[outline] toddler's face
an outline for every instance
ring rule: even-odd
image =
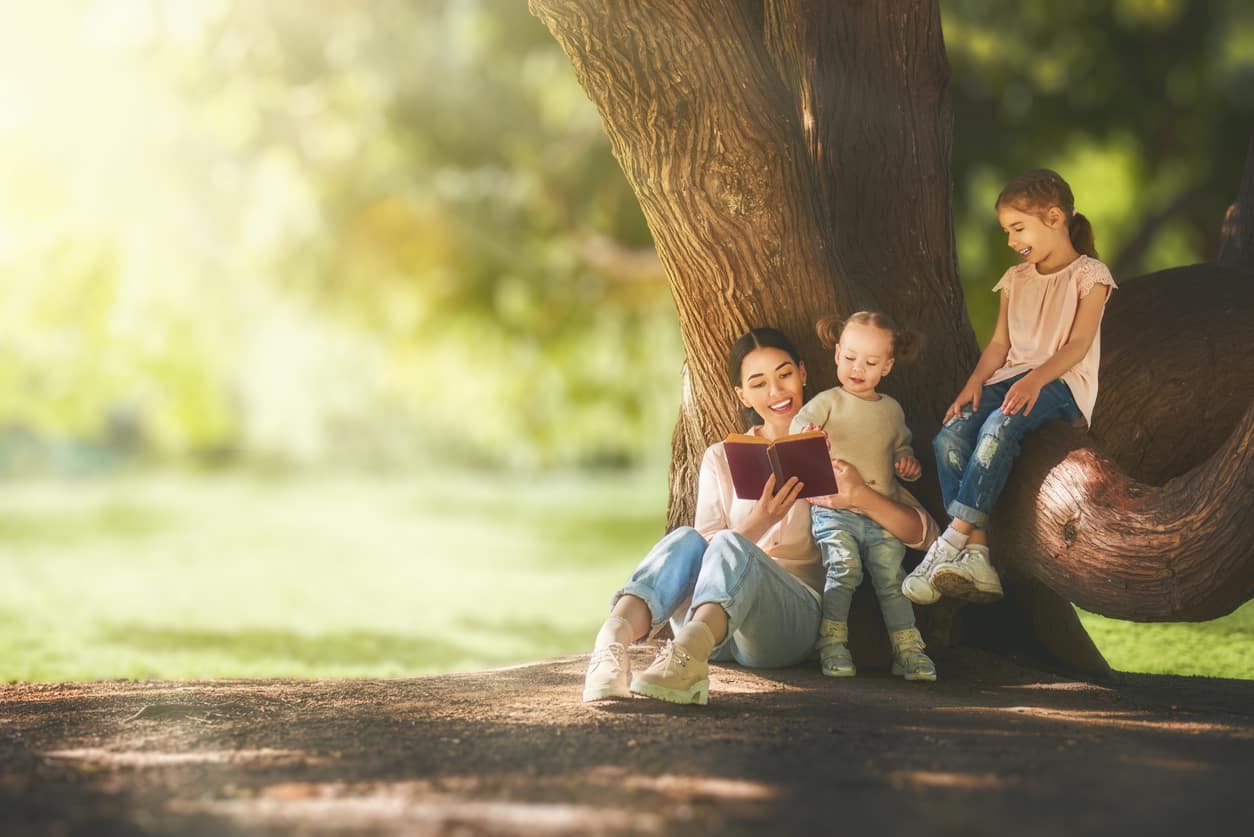
[[[882,377],[888,373],[893,364],[893,340],[891,332],[871,325],[854,323],[847,325],[841,335],[841,341],[836,347],[835,358],[837,366],[837,376],[843,388],[848,392],[858,397],[870,400],[876,398],[876,389]]]

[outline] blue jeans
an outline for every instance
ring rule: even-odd
[[[823,618],[840,622],[847,622],[853,595],[863,578],[863,565],[869,569],[886,627],[891,632],[913,627],[915,620],[912,604],[900,591],[905,575],[901,565],[906,550],[904,544],[867,516],[845,509],[830,509],[812,505],[812,531],[821,551],[826,574],[826,581],[823,596]]]
[[[818,633],[820,609],[816,594],[804,583],[787,572],[755,544],[731,530],[718,532],[708,543],[693,527],[681,527],[666,535],[640,563],[625,586],[614,597],[614,602],[627,593],[642,599],[649,609],[654,630],[674,615],[679,626],[690,620],[699,606],[710,602],[720,605],[728,615],[728,636],[714,649],[710,659],[720,661],[733,660],[747,667],[782,667],[796,664],[808,658]]]
[[[1029,415],[1006,415],[1000,408],[1006,393],[1022,375],[982,388],[978,410],[972,411],[969,406],[943,426],[933,441],[942,495],[948,514],[980,528],[985,526],[992,508],[1003,489],[1014,461],[1020,452],[1022,437],[1053,420],[1075,421],[1082,415],[1068,386],[1058,379],[1043,387]]]

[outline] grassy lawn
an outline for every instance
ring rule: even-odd
[[[401,676],[477,668],[585,651],[606,610],[609,596],[662,531],[666,476],[661,470],[644,474],[551,476],[533,480],[480,475],[274,480],[244,476],[161,475],[99,481],[10,484],[0,507],[0,681],[43,681],[130,678]],[[1116,669],[1254,678],[1254,606],[1248,605],[1227,618],[1200,625],[1133,625],[1084,614],[1085,623]]]

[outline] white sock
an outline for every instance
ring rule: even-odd
[[[594,645],[594,649],[602,649],[615,642],[625,645],[630,645],[634,640],[633,632],[629,623],[623,618],[612,615],[606,619],[597,635]]]
[[[684,647],[694,658],[707,662],[714,646],[714,637],[709,627],[703,622],[694,619],[683,626],[673,639],[675,643]]]
[[[957,530],[952,526],[950,526],[939,536],[943,539],[957,550],[961,550],[966,544],[970,536]]]

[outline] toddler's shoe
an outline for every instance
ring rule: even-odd
[[[583,691],[583,701],[587,702],[610,698],[631,698],[631,692],[629,688],[630,674],[630,657],[625,644],[614,642],[592,651]]]
[[[925,605],[934,603],[940,599],[941,594],[931,580],[937,568],[943,565],[951,564],[958,559],[960,551],[942,537],[938,537],[933,542],[919,565],[907,575],[902,584],[902,593],[915,604]]]
[[[1003,590],[998,574],[991,564],[987,547],[975,545],[963,548],[957,560],[935,568],[931,576],[931,585],[945,595],[975,603],[989,603],[1003,598]]]
[[[936,668],[933,662],[923,651],[925,645],[917,628],[909,628],[891,633],[893,652],[893,659],[891,671],[894,676],[900,676],[909,681],[935,682],[937,678]]]
[[[704,705],[708,704],[709,680],[708,661],[692,656],[685,647],[672,641],[668,641],[648,668],[631,681],[630,691],[639,694],[675,703]]]
[[[847,623],[824,619],[821,623],[819,638],[816,644],[820,654],[821,670],[824,675],[832,677],[851,677],[856,675],[856,669],[851,654],[847,648],[848,636]]]

